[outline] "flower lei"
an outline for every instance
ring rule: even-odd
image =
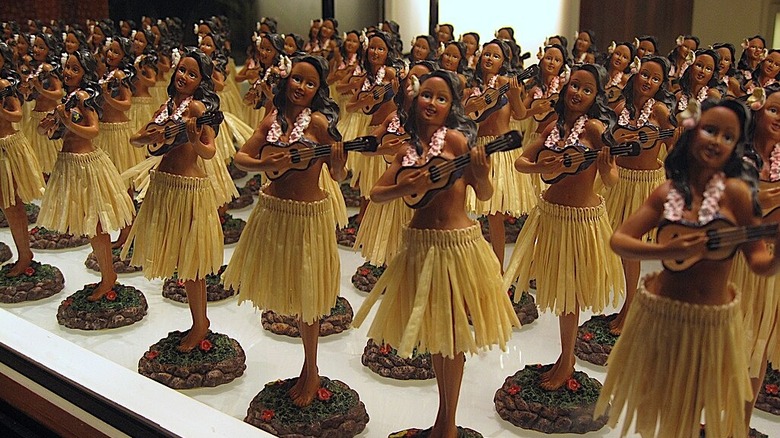
[[[689,102],[689,98],[686,94],[682,94],[678,103],[678,111],[684,111],[687,107]],[[703,102],[707,98],[709,87],[707,86],[703,86],[697,95],[696,100],[699,102]]]
[[[611,80],[607,88],[619,85],[621,83],[623,76],[623,72],[618,72]]]
[[[705,224],[713,220],[719,211],[719,201],[725,188],[725,174],[722,172],[717,172],[712,176],[705,189],[701,206],[698,213],[697,224]],[[682,195],[675,189],[671,188],[667,195],[664,205],[664,218],[671,221],[681,221],[684,203]]]
[[[26,79],[25,81],[29,81],[34,79],[36,78],[42,73],[43,69],[44,63],[42,63],[36,68],[35,72],[31,73]]]
[[[349,57],[346,63],[345,63],[343,59],[337,69],[339,70],[343,70],[347,68],[349,66],[351,66],[355,64],[357,59],[357,55],[358,54],[354,53],[349,56]]]
[[[374,83],[376,85],[381,85],[385,75],[386,71],[386,67],[382,66],[378,71]],[[362,91],[366,91],[370,89],[372,85],[367,76],[361,89]]]
[[[653,107],[656,102],[654,98],[650,98],[644,105],[638,118],[636,126],[639,127],[646,125]],[[619,117],[618,124],[622,126],[630,126],[630,117],[628,109],[624,107]]]
[[[574,125],[564,144],[560,149],[569,146],[577,144],[580,136],[584,130],[585,123],[589,120],[588,116],[583,114],[576,120]],[[552,149],[559,149],[557,145],[561,139],[558,125],[556,124],[545,141],[545,147]]]
[[[496,88],[496,83],[499,75],[494,75],[488,83],[486,89],[495,88]],[[480,87],[476,87],[472,90],[471,97],[478,96],[482,95],[482,91]]]
[[[447,130],[446,126],[442,126],[434,133],[430,141],[428,151],[425,153],[424,158],[426,163],[433,157],[440,155],[444,145],[444,140],[446,136]],[[402,160],[402,166],[411,166],[417,164],[420,157],[417,153],[414,147],[410,146]]]
[[[403,130],[402,129],[399,117],[398,116],[396,112],[391,120],[387,128],[387,132],[392,133],[398,133]]]
[[[180,120],[183,114],[186,110],[189,104],[192,99],[192,96],[189,96],[182,101],[170,118],[174,120]],[[164,107],[163,112],[162,110],[155,119],[155,123],[160,124],[164,123],[169,117],[168,109],[169,103],[172,103],[172,98],[169,98]]]
[[[558,93],[560,84],[560,76],[554,76],[551,81],[550,87],[548,88],[546,92],[542,92],[542,90],[539,86],[535,89],[533,97],[535,99],[547,98],[554,94]]]
[[[298,141],[303,137],[303,133],[308,127],[311,121],[311,108],[306,108],[297,115],[294,126],[289,136],[288,141],[291,143]],[[273,120],[272,124],[267,134],[266,140],[271,143],[279,141],[280,138],[283,133],[280,125],[276,117],[278,113],[276,109],[272,114]]]
[[[101,78],[98,81],[98,85],[102,85],[110,80],[114,78],[115,74],[119,69],[117,68],[106,74]]]
[[[780,143],[776,143],[770,155],[770,181],[780,181]]]
[[[752,78],[752,71],[748,70],[742,70],[743,75],[746,80],[751,80]]]

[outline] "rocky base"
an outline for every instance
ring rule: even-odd
[[[250,190],[243,188],[237,188],[239,193],[239,197],[230,201],[227,205],[227,210],[236,210],[245,208],[249,206],[253,203],[253,196]]]
[[[244,421],[252,425],[279,437],[294,438],[323,437],[352,438],[364,430],[369,418],[364,405],[356,392],[340,381],[321,376],[320,387],[314,400],[309,406],[299,408],[293,404],[288,392],[298,378],[287,379],[269,383],[257,394],[251,402]]]
[[[121,248],[116,248],[112,250],[112,262],[114,269],[117,274],[133,273],[142,271],[142,267],[138,266],[134,266],[129,263],[132,256],[132,247],[128,254],[128,258],[124,259],[120,259]],[[100,272],[100,270],[95,253],[90,253],[85,261],[85,266],[93,271]]]
[[[0,267],[0,302],[5,303],[17,303],[27,301],[33,301],[49,297],[61,291],[64,287],[64,279],[63,275],[59,269],[51,265],[43,264],[33,260],[31,264],[23,274],[15,277],[6,277],[6,273],[14,266],[10,264]]]
[[[3,242],[0,242],[0,263],[3,263],[11,259],[13,256],[12,252],[9,246]]]
[[[593,419],[593,413],[602,385],[595,379],[588,377],[585,373],[576,371],[566,384],[555,391],[546,391],[539,386],[541,374],[550,369],[553,365],[543,365],[529,365],[506,379],[502,387],[497,390],[494,397],[495,408],[501,418],[521,428],[535,430],[546,434],[557,433],[576,433],[581,434],[601,429],[609,418],[605,415],[597,419]]]
[[[262,186],[260,173],[259,173],[252,176],[246,183],[244,187],[246,189],[254,196],[257,196]]]
[[[359,190],[350,186],[351,177],[347,177],[340,185],[341,190],[347,207],[360,208],[361,199]]]
[[[505,243],[515,243],[520,232],[528,216],[524,215],[519,218],[512,217],[508,217],[504,220],[505,230]],[[490,236],[488,222],[486,216],[480,216],[478,219],[480,223],[483,236],[490,243]]]
[[[177,349],[181,339],[187,332],[174,331],[153,345],[149,349],[139,361],[138,368],[139,373],[174,389],[188,389],[202,387],[213,387],[227,383],[242,375],[246,367],[246,354],[237,341],[225,335],[209,331],[206,337],[198,346],[188,353],[181,353]]]
[[[776,415],[780,415],[780,371],[773,369],[771,365],[767,365],[766,375],[763,383],[761,386],[755,406],[755,408]]]
[[[87,297],[92,294],[98,284],[93,283],[76,292],[61,302],[57,312],[57,320],[59,324],[72,329],[91,330],[100,330],[120,327],[130,325],[140,320],[146,315],[148,307],[147,301],[141,291],[131,286],[127,286],[117,283],[111,291],[98,301],[94,302],[87,301]]]
[[[232,180],[240,179],[245,177],[249,174],[247,172],[242,170],[235,166],[235,165],[232,159],[228,166],[228,171],[230,175]]]
[[[220,217],[220,220],[222,227],[225,245],[236,243],[239,239],[246,225],[246,221],[242,219],[233,217],[232,215],[226,213]]]
[[[354,245],[359,227],[359,225],[356,221],[357,217],[357,214],[348,218],[348,223],[346,227],[336,229],[336,236],[338,245],[351,249],[355,246]]]
[[[38,215],[40,211],[40,207],[32,203],[28,203],[30,204],[25,204],[25,211],[28,220],[28,224],[33,224],[37,222]],[[7,219],[2,210],[0,210],[0,228],[5,228],[9,227]]]
[[[516,290],[515,285],[511,285],[508,293],[509,297],[513,304],[513,308],[518,318],[522,325],[527,325],[532,323],[539,317],[538,308],[536,305],[534,297],[526,291],[523,291],[518,302],[515,302],[515,298]]]
[[[599,315],[594,316],[579,327],[575,344],[575,353],[576,357],[591,363],[602,366],[606,364],[607,359],[619,336],[613,335],[610,331],[609,325],[617,316],[617,314]]]
[[[756,430],[757,429],[750,428],[749,431],[748,437],[751,438],[770,438],[765,434]],[[699,436],[701,438],[706,438],[706,431],[705,433],[704,425],[702,425],[701,428]]]
[[[80,247],[90,243],[89,239],[85,236],[76,236],[66,233],[61,233],[47,229],[43,227],[35,227],[30,230],[30,245],[32,249],[53,250]]]
[[[231,288],[226,290],[221,281],[221,276],[228,265],[223,265],[220,269],[217,274],[208,274],[205,279],[206,283],[207,302],[220,301],[229,298],[237,293]],[[163,287],[162,295],[166,298],[182,303],[188,303],[187,295],[183,282],[175,275],[171,278],[165,280]]]
[[[387,438],[426,438],[430,436],[431,428],[425,429],[412,428],[392,433]],[[478,432],[468,428],[457,426],[457,438],[481,438],[484,436]]]
[[[353,317],[353,310],[349,302],[344,297],[338,297],[336,304],[331,310],[330,314],[320,320],[320,328],[319,337],[340,333],[350,328]],[[280,315],[272,311],[268,310],[262,313],[261,319],[263,328],[275,334],[293,337],[300,337],[300,333],[298,327],[298,318],[294,316]]]
[[[435,378],[435,374],[432,367],[431,356],[428,352],[419,354],[416,351],[411,358],[403,358],[397,355],[397,350],[387,344],[379,345],[375,344],[373,339],[369,339],[362,355],[361,360],[362,364],[380,376],[398,380],[426,380]]]
[[[386,269],[386,265],[378,266],[373,265],[369,262],[366,262],[357,268],[356,272],[351,279],[353,285],[359,290],[368,293],[372,291],[374,286]]]

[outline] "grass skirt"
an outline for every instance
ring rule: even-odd
[[[45,185],[39,163],[26,138],[22,132],[18,131],[16,133],[0,138],[0,196],[2,200],[2,209],[15,205],[17,195],[23,203],[28,203],[35,199],[40,199],[44,194]]]
[[[369,127],[372,116],[364,114],[359,111],[356,112],[342,111],[337,127],[342,134],[344,141],[351,140],[359,136],[370,133]],[[349,100],[349,96],[345,101],[344,106]]]
[[[149,92],[152,97],[152,103],[155,108],[158,108],[164,104],[168,99],[167,88],[170,82],[171,81],[160,80],[155,81],[155,85],[149,88]]]
[[[121,177],[128,187],[132,187],[137,193],[135,198],[138,202],[142,202],[148,189],[150,182],[150,172],[158,167],[163,157],[161,156],[150,156],[135,166],[121,173]]]
[[[257,110],[247,106],[248,118],[248,124],[253,130],[257,128],[265,117],[265,108],[261,108]]]
[[[650,274],[640,285],[639,293],[630,309],[623,332],[610,353],[606,379],[594,413],[595,418],[604,413],[611,400],[610,427],[614,428],[625,407],[627,411],[621,435],[627,434],[631,425],[636,418],[635,430],[644,437],[699,437],[702,411],[708,437],[744,437],[746,432],[744,424],[745,402],[753,398],[748,377],[739,294],[730,303],[723,305],[698,305],[665,298],[648,292],[645,285],[653,280],[655,274]]]
[[[504,291],[517,279],[522,288],[534,277],[537,281],[536,301],[541,310],[553,310],[556,315],[572,313],[589,308],[595,313],[600,313],[609,302],[612,294],[611,306],[617,306],[618,298],[625,290],[623,270],[619,257],[609,248],[608,242],[612,234],[603,199],[597,207],[572,207],[551,203],[540,197],[538,205],[529,215],[519,235],[504,277]]]
[[[359,326],[380,296],[385,295],[368,332],[368,337],[397,347],[400,357],[411,357],[414,347],[431,353],[452,357],[461,352],[476,353],[497,343],[504,350],[512,332],[512,326],[520,326],[505,289],[501,287],[500,266],[489,245],[482,236],[479,225],[475,224],[467,228],[455,230],[404,229],[404,248],[394,257],[355,317],[354,326]],[[469,324],[469,315],[473,323],[473,333]]]
[[[242,97],[235,81],[231,79],[225,81],[225,87],[222,91],[217,93],[220,99],[220,109],[224,112],[229,112],[243,123],[246,124],[248,120],[247,113],[247,108],[243,101]]]
[[[370,192],[374,185],[384,173],[389,168],[382,155],[377,155],[371,156],[358,153],[350,154],[353,160],[348,159],[348,166],[352,171],[353,175],[350,184],[353,188],[359,188],[360,197],[369,198]],[[377,126],[369,126],[366,130],[359,134],[370,132]]]
[[[104,234],[119,229],[132,223],[135,209],[116,168],[104,151],[98,149],[88,153],[79,154],[60,152],[46,188],[38,218],[38,225],[64,233],[69,233],[79,236],[85,235],[91,238],[97,235],[99,224]]]
[[[345,201],[339,183],[331,178],[327,163],[322,165],[319,181],[319,185],[322,190],[328,193],[328,198],[331,202],[337,227],[342,228],[348,224],[348,219]]]
[[[493,154],[490,158],[491,166],[489,178],[494,190],[492,197],[486,201],[477,200],[473,187],[467,187],[466,205],[468,210],[479,215],[486,214],[504,213],[517,217],[529,212],[537,203],[537,190],[534,186],[530,175],[518,172],[514,169],[514,162],[522,153],[522,147],[511,151]],[[484,145],[499,137],[493,136],[483,136],[477,138],[477,145]]]
[[[775,276],[758,276],[750,270],[742,252],[738,252],[732,265],[730,280],[738,290],[742,291],[741,302],[741,314],[746,335],[747,349],[750,355],[748,365],[751,378],[758,378],[760,372],[764,370],[767,364],[762,361],[765,351],[768,360],[776,368],[780,367],[780,284]]]
[[[136,148],[130,144],[129,139],[135,133],[132,129],[131,125],[129,121],[124,122],[109,123],[99,122],[99,133],[94,142],[95,147],[99,148],[105,151],[120,173],[136,165],[145,159],[145,150],[142,148]]]
[[[151,181],[148,193],[143,203],[122,251],[122,258],[125,258],[130,247],[134,244],[131,262],[132,266],[142,266],[145,278],[170,278],[175,272],[181,280],[204,279],[207,274],[216,273],[220,269],[223,259],[223,237],[212,187],[208,178],[187,177],[153,170],[150,177]]]
[[[30,115],[30,119],[26,126],[25,136],[26,136],[32,149],[36,155],[40,166],[43,173],[48,174],[52,173],[59,152],[62,148],[62,139],[54,140],[50,140],[44,135],[38,134],[37,129],[40,122],[46,116],[47,112],[36,111],[32,111]]]
[[[159,106],[155,106],[154,97],[139,97],[133,96],[131,99],[131,107],[128,113],[133,132],[135,133],[145,127],[148,123],[152,121],[152,117]]]
[[[239,196],[236,186],[229,174],[226,163],[219,148],[216,148],[216,154],[210,159],[205,159],[198,157],[197,162],[207,175],[213,186],[217,206],[221,206],[229,202],[233,199]]]
[[[237,149],[243,146],[253,134],[254,129],[233,113],[227,112],[223,112],[225,119],[220,128],[220,136],[224,132],[229,140],[224,147],[222,156],[226,161],[226,165],[235,156]]]
[[[257,308],[270,310],[283,315],[298,315],[305,323],[313,323],[330,312],[339,293],[340,273],[340,262],[334,230],[335,222],[330,201],[326,199],[312,202],[302,202],[277,198],[266,194],[261,189],[258,202],[250,217],[224,274],[224,285],[239,290],[239,303],[248,300]]]
[[[393,258],[402,249],[403,228],[411,221],[414,211],[406,205],[401,197],[388,202],[382,203],[369,202],[356,237],[354,248],[361,250],[361,254],[367,261],[379,267]]]
[[[652,192],[666,180],[664,165],[659,162],[659,168],[654,170],[637,170],[629,169],[618,166],[619,179],[616,185],[610,188],[605,188],[604,191],[607,213],[610,219],[611,226],[614,231],[636,211],[640,208]],[[644,240],[651,241],[654,233],[650,232],[644,236]]]

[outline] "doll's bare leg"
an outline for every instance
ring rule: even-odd
[[[188,352],[200,344],[201,341],[205,339],[210,326],[210,322],[206,315],[207,302],[205,280],[203,279],[198,279],[194,280],[185,280],[184,285],[186,292],[193,323],[192,327],[187,334],[182,339],[177,349],[181,352]]]
[[[440,402],[439,411],[434,425],[429,436],[431,438],[457,438],[456,414],[463,374],[465,359],[463,352],[456,354],[454,358],[446,358],[439,354],[432,356],[433,363],[440,362],[439,368],[441,372],[434,367],[435,372],[440,394]]]
[[[114,249],[121,248],[127,240],[131,230],[132,226],[132,222],[120,230],[120,233],[116,241],[112,242],[111,248]],[[133,190],[131,187],[128,191],[128,195],[133,199]]]
[[[320,377],[318,373],[317,356],[318,341],[320,326],[319,320],[311,324],[306,323],[299,319],[299,329],[304,348],[304,364],[302,368],[301,375],[295,385],[290,389],[289,393],[295,406],[304,407],[311,404],[320,386]]]
[[[16,248],[17,248],[18,260],[5,276],[10,277],[14,277],[23,273],[30,265],[33,258],[33,254],[30,248],[30,241],[27,226],[28,222],[24,208],[24,205],[17,195],[14,205],[8,207],[3,210],[8,222]]]
[[[622,331],[631,303],[636,293],[640,274],[641,262],[636,260],[622,260],[626,283],[626,299],[623,306],[615,319],[610,322],[610,332],[615,335],[620,335]]]
[[[578,309],[576,312],[563,314],[559,316],[559,326],[562,350],[561,354],[552,369],[546,372],[541,375],[541,388],[548,390],[555,390],[562,386],[573,375],[575,362],[574,349],[578,327],[579,315]]]
[[[761,363],[762,365],[757,378],[751,378],[751,385],[753,392],[753,398],[752,402],[746,402],[746,416],[745,420],[746,430],[749,432],[751,416],[755,406],[756,401],[760,391],[761,386],[764,381],[766,373],[767,357],[767,350],[765,349]]]
[[[361,223],[363,218],[369,202],[370,202],[367,198],[361,197],[360,200],[360,206],[356,221],[358,225]]]
[[[506,237],[505,232],[505,226],[504,222],[505,216],[503,213],[497,213],[495,214],[491,214],[487,216],[491,245],[500,263],[502,275],[504,271],[505,245],[505,241]]]
[[[111,246],[110,235],[103,232],[99,224],[97,234],[90,239],[91,246],[96,257],[101,274],[101,281],[98,286],[88,298],[89,301],[98,301],[112,289],[117,280],[117,275],[113,265],[113,258],[111,250]]]

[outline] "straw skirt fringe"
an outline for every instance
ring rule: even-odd
[[[239,290],[239,303],[250,300],[256,308],[271,310],[282,315],[299,316],[305,323],[312,323],[329,314],[339,293],[340,275],[340,261],[335,236],[335,222],[330,202],[327,198],[312,202],[303,202],[277,198],[266,194],[264,189],[259,192],[258,203],[252,212],[223,277],[225,286]]]
[[[2,200],[2,209],[15,205],[17,195],[23,203],[28,203],[35,199],[40,199],[44,194],[44,182],[41,169],[37,159],[25,136],[22,132],[18,131],[16,133],[0,138],[0,196]]]
[[[328,198],[332,205],[337,227],[342,228],[348,224],[348,219],[346,206],[342,191],[341,190],[340,183],[332,179],[330,175],[329,169],[327,164],[323,164],[320,175],[319,181],[319,185],[322,190],[328,193]]]
[[[129,121],[122,122],[110,123],[99,122],[99,133],[94,142],[95,146],[105,151],[120,173],[136,165],[145,159],[145,149],[135,147],[130,144],[129,139],[135,133]]]
[[[360,326],[371,308],[382,295],[384,296],[368,332],[368,337],[395,346],[401,356],[410,357],[414,348],[450,357],[462,352],[476,353],[497,344],[504,350],[511,335],[512,327],[520,325],[505,289],[501,288],[500,266],[488,243],[483,239],[478,223],[467,228],[455,230],[404,229],[404,248],[394,257],[355,317],[354,326]],[[473,323],[473,333],[469,322],[469,315]]]
[[[352,171],[352,178],[350,183],[353,188],[358,188],[362,198],[369,198],[370,192],[374,185],[389,167],[382,155],[378,155],[350,154],[352,161],[348,156],[348,165]],[[371,132],[377,126],[369,126],[365,132]]]
[[[666,178],[663,164],[659,162],[659,168],[652,170],[639,170],[629,169],[618,166],[619,180],[615,186],[603,189],[606,206],[612,229],[615,230],[636,211],[642,206],[644,202],[657,187],[664,183]],[[644,240],[650,241],[654,233],[650,232],[644,236]]]
[[[402,249],[403,228],[411,221],[414,211],[406,205],[401,197],[385,203],[369,202],[355,240],[354,249],[360,251],[362,256],[369,262],[376,266],[381,266],[394,257]]]
[[[505,272],[503,286],[506,291],[517,277],[521,289],[534,277],[537,281],[536,301],[541,310],[553,310],[556,315],[572,313],[578,310],[590,309],[595,313],[600,313],[608,303],[616,307],[620,295],[626,290],[622,266],[619,257],[607,246],[612,232],[606,212],[603,198],[597,207],[572,207],[551,203],[540,197],[538,205],[529,215],[519,235],[508,266]]]
[[[97,235],[99,224],[104,234],[124,227],[132,222],[135,210],[131,200],[116,168],[104,151],[98,149],[88,153],[80,154],[60,152],[46,188],[38,218],[38,224],[50,229],[79,236],[85,235],[91,238]]]
[[[212,186],[208,178],[189,177],[156,171],[151,171],[150,184],[148,192],[122,251],[122,258],[126,257],[131,245],[134,245],[131,263],[136,266],[142,266],[145,278],[170,278],[175,272],[181,280],[204,279],[207,274],[218,272],[223,260],[223,236]]]
[[[620,436],[625,436],[636,419],[635,430],[643,437],[676,437],[699,438],[702,412],[707,437],[746,437],[744,424],[745,402],[753,399],[748,375],[742,321],[740,313],[740,297],[737,292],[733,301],[723,305],[698,305],[665,298],[649,292],[656,274],[650,274],[642,282],[634,304],[630,308],[625,327],[609,357],[607,374],[595,412],[595,416],[603,414],[611,401],[610,426],[614,428],[623,410],[627,410]]]
[[[26,128],[25,135],[29,142],[32,149],[36,155],[41,168],[42,172],[46,174],[51,174],[58,156],[59,151],[62,149],[62,139],[54,140],[50,140],[44,135],[38,134],[37,127],[48,112],[35,111],[31,111],[30,116],[30,121],[24,125]]]
[[[226,163],[219,148],[216,148],[216,154],[210,159],[204,159],[199,156],[197,160],[198,166],[202,168],[207,175],[213,186],[217,206],[221,206],[231,201],[239,196],[236,186],[229,174]]]
[[[155,106],[153,97],[139,97],[135,96],[131,98],[131,107],[128,113],[133,132],[137,132],[146,126],[152,119],[155,112],[160,106]]]

